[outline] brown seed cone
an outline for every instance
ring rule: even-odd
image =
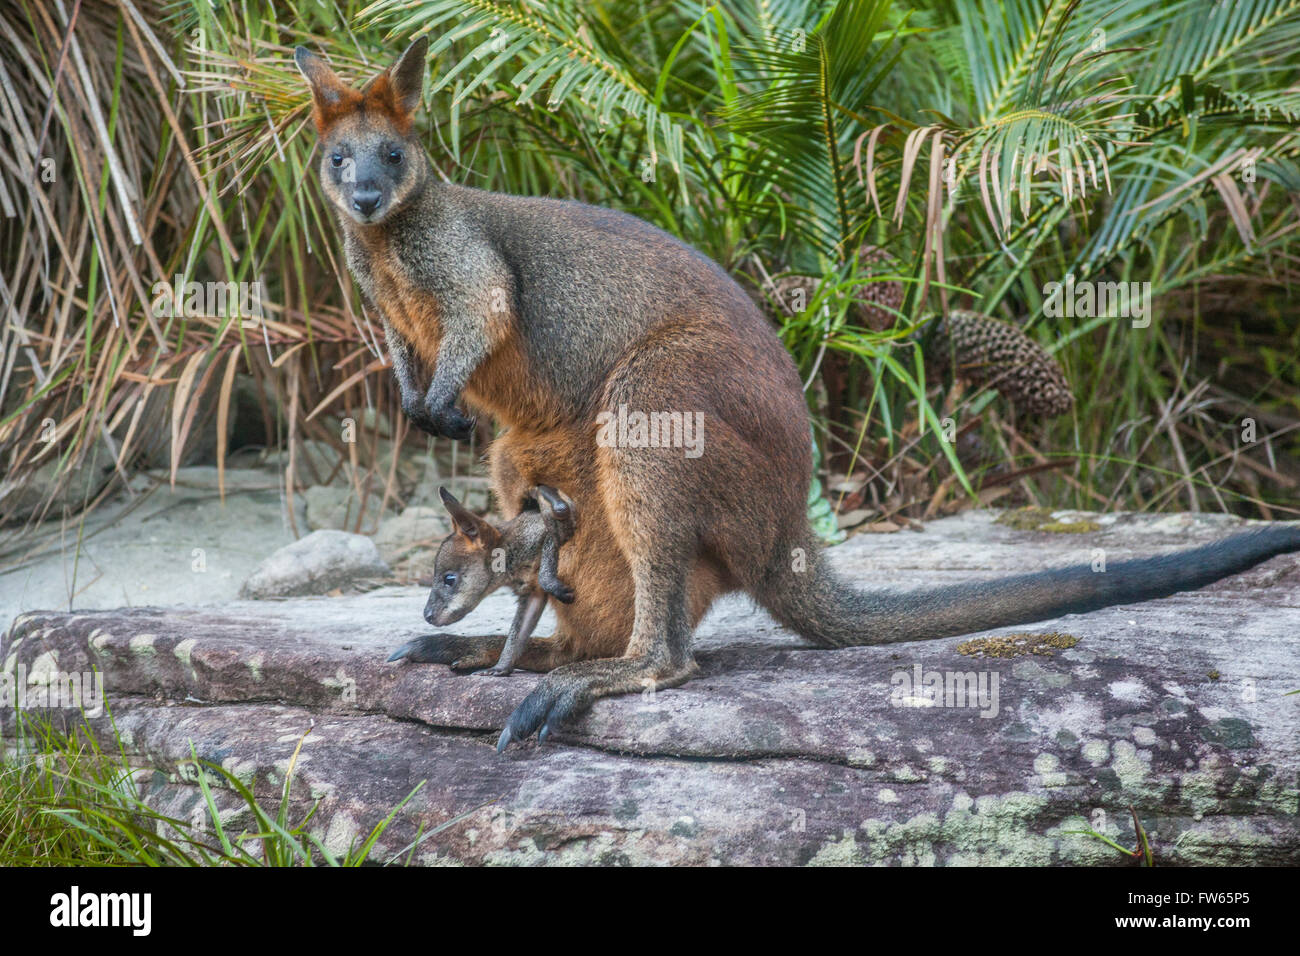
[[[927,362],[937,370],[951,367],[955,376],[976,387],[991,386],[1020,413],[1047,419],[1069,412],[1075,399],[1059,363],[1045,350],[1014,325],[970,310],[953,310],[939,324],[926,355]],[[903,299],[902,282],[891,281],[866,284],[858,289],[856,313],[862,323],[878,331],[891,328],[897,317],[878,306],[900,307]],[[820,285],[816,277],[789,274],[774,281],[774,296],[789,315],[806,309]],[[883,264],[892,261],[886,251],[865,245],[860,252],[860,261]]]
[[[895,312],[891,311],[900,309],[904,298],[904,286],[900,279],[867,283],[856,288],[853,295],[857,303],[855,314],[860,322],[875,331],[884,331],[893,327],[897,319]],[[867,275],[889,274],[897,271],[897,260],[886,250],[876,246],[865,244],[859,248],[859,269]]]
[[[950,366],[956,376],[977,387],[990,385],[1018,411],[1037,417],[1050,418],[1067,412],[1075,400],[1060,366],[1050,354],[1015,326],[973,311],[953,310],[941,322],[927,351],[927,361],[938,367]]]

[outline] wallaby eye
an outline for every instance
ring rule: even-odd
[[[344,158],[341,153],[337,152],[332,154],[331,159],[332,166],[336,167],[336,168],[341,166]]]
[[[457,572],[447,572],[443,578],[443,584],[447,587],[453,587],[456,585],[458,578]]]
[[[399,149],[393,149],[388,153],[387,160],[391,165],[397,165],[401,163],[403,158],[403,152]]]

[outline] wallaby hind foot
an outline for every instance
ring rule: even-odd
[[[538,485],[536,489],[538,503],[547,535],[543,541],[537,577],[540,588],[563,603],[572,604],[577,595],[573,589],[558,578],[558,549],[572,538],[574,531],[573,509],[557,490],[547,485]]]
[[[599,698],[619,694],[641,692],[648,688],[660,689],[678,686],[691,678],[697,670],[693,657],[676,663],[660,659],[656,656],[589,660],[563,665],[550,672],[512,713],[498,740],[497,751],[503,753],[512,741],[524,741],[536,731],[539,744],[563,724],[587,709]]]

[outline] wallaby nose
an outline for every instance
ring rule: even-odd
[[[375,211],[381,201],[381,194],[378,190],[370,189],[365,190],[359,189],[354,192],[352,204],[354,208],[363,215],[369,215]]]
[[[427,604],[422,615],[428,624],[436,626],[435,618],[436,616],[435,609]]]

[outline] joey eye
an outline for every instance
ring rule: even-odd
[[[401,163],[403,159],[403,152],[399,149],[393,149],[388,153],[387,158],[388,163],[392,165],[397,165]]]
[[[447,587],[453,587],[457,584],[458,576],[455,572],[447,572],[443,578],[443,584]]]
[[[332,166],[336,167],[336,168],[341,166],[344,158],[341,153],[337,152],[332,154],[331,159]]]

